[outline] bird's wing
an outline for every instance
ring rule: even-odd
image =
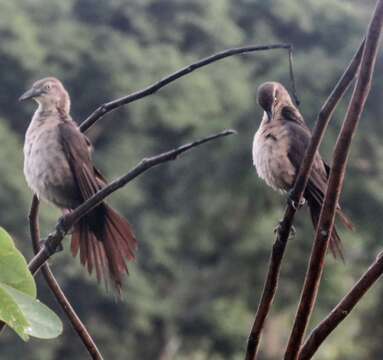
[[[284,120],[287,121],[287,125],[291,130],[290,139],[292,135],[296,141],[291,141],[291,160],[297,171],[303,159],[304,154],[311,138],[311,133],[304,121],[302,117],[297,110],[290,106],[284,106],[281,111],[281,114]],[[330,166],[323,160],[318,152],[316,153],[314,161],[309,183],[309,186],[313,185],[324,194],[327,181],[330,171]]]
[[[310,131],[307,126],[295,121],[287,121],[285,126],[289,132],[289,138],[290,140],[288,150],[288,158],[295,168],[296,172],[297,173],[302,162],[306,150],[309,144],[311,137]],[[316,200],[322,200],[326,188],[327,180],[327,174],[325,165],[319,153],[316,153],[307,188],[310,191],[319,199]]]
[[[330,165],[328,165],[326,161],[323,160],[324,166],[326,171],[327,179],[329,178],[330,173],[331,169]]]
[[[84,200],[87,199],[99,190],[103,186],[99,179],[103,179],[101,174],[93,166],[90,153],[89,140],[79,130],[75,125],[69,122],[64,122],[59,125],[59,135],[60,141],[74,177]]]
[[[304,129],[308,130],[310,137],[310,131],[304,121],[302,117],[302,116],[297,109],[291,106],[287,105],[286,105],[282,107],[281,112],[280,112],[283,119],[283,120],[291,122],[295,122],[301,125]]]

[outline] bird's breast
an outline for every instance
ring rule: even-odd
[[[71,189],[75,186],[73,176],[64,152],[60,143],[57,123],[53,121],[47,124],[43,124],[36,121],[32,121],[27,131],[24,146],[24,172],[26,180],[30,188],[40,197],[60,207],[65,207],[72,201],[70,195]],[[67,189],[69,194],[64,194]]]
[[[269,186],[276,190],[280,190],[285,191],[290,189],[294,182],[295,176],[295,170],[288,157],[289,139],[288,131],[282,126],[262,126],[261,126],[254,136],[252,152],[253,158],[253,162],[259,177],[263,179]]]

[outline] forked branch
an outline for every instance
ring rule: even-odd
[[[369,289],[370,289],[383,273],[383,254],[379,254],[374,262],[357,282],[350,291],[335,307],[326,318],[319,323],[313,330],[303,345],[299,356],[299,360],[306,360],[311,359],[314,354],[323,342],[331,333],[349,314]]]
[[[74,310],[57,281],[47,262],[40,267],[47,284],[70,321],[74,329],[83,343],[92,359],[97,360],[103,360],[102,356],[94,341],[83,323]],[[39,201],[36,195],[34,194],[29,215],[30,232],[34,253],[37,254],[40,249],[40,234],[38,218],[39,206]]]
[[[295,89],[295,82],[293,70],[292,49],[292,44],[274,44],[270,45],[250,46],[228,49],[212,55],[189,65],[167,76],[155,83],[143,89],[128,95],[101,105],[80,125],[80,130],[84,132],[106,114],[122,106],[153,94],[162,88],[180,78],[194,71],[219,60],[236,55],[260,51],[264,51],[278,49],[287,49],[289,54],[289,70],[292,89],[295,102],[298,103],[298,101]]]
[[[177,159],[181,154],[207,142],[236,133],[232,130],[226,130],[221,132],[181,146],[177,148],[152,157],[143,159],[131,170],[125,175],[115,180],[99,191],[75,209],[70,213],[62,217],[56,227],[55,231],[49,235],[47,239],[37,255],[33,257],[29,264],[29,268],[32,274],[36,273],[39,268],[51,257],[61,243],[64,237],[74,224],[111,194],[123,187],[139,175],[153,167],[165,162],[171,161]]]
[[[339,202],[340,195],[343,184],[351,142],[369,93],[375,63],[377,54],[378,45],[383,21],[383,0],[378,0],[367,34],[365,46],[362,57],[361,65],[358,78],[356,84],[343,124],[340,134],[336,143],[328,185],[316,232],[313,248],[311,254],[307,273],[305,279],[300,301],[285,355],[286,360],[297,360],[303,337],[315,303],[320,282],[324,266],[324,260],[334,223],[336,207]]]
[[[307,149],[293,189],[290,195],[292,202],[289,201],[286,208],[284,215],[277,232],[276,238],[274,242],[269,262],[268,272],[260,301],[250,335],[248,341],[246,355],[246,360],[254,360],[256,357],[262,331],[273,301],[277,287],[281,264],[286,246],[293,222],[296,211],[291,202],[298,204],[300,203],[309,178],[315,154],[318,150],[329,122],[338,103],[355,77],[359,67],[364,46],[364,40],[358,50],[323,106],[322,107],[317,118],[310,144]]]

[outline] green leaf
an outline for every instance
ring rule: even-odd
[[[29,338],[27,331],[30,325],[26,318],[25,314],[22,311],[11,295],[6,291],[6,289],[0,286],[0,319],[4,322],[11,328],[26,342]]]
[[[8,308],[11,312],[11,314],[5,314],[5,318],[1,319],[10,326],[20,335],[23,340],[27,340],[29,335],[38,338],[45,339],[49,339],[57,337],[62,333],[63,327],[62,323],[59,317],[51,310],[48,307],[32,297],[7,285],[0,283],[0,289],[5,292],[7,296],[4,296],[4,299],[12,298],[13,304],[9,301],[7,302]],[[15,319],[13,323],[9,323],[7,318]],[[3,309],[1,302],[3,297],[0,295],[0,308]],[[4,316],[2,313],[0,316]]]
[[[13,241],[9,234],[0,226],[0,282],[10,286],[36,299],[36,287],[34,279],[28,268],[26,260],[15,246]]]

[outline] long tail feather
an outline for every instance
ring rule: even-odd
[[[71,250],[74,257],[79,251],[81,264],[87,268],[90,274],[95,270],[98,281],[104,280],[106,287],[110,281],[117,292],[120,294],[124,275],[129,272],[126,262],[134,259],[137,246],[137,242],[130,226],[128,222],[114,210],[105,204],[101,204],[89,214],[82,218],[75,226],[72,235]]]
[[[352,222],[344,213],[339,207],[337,210],[337,215],[345,227],[347,227],[349,230],[354,231],[355,229],[354,224]]]
[[[329,247],[332,254],[335,259],[339,257],[344,261],[343,250],[342,243],[335,226],[334,227],[330,238]],[[315,198],[308,196],[307,200],[313,225],[316,230],[319,219],[321,208],[321,204],[319,204]]]

